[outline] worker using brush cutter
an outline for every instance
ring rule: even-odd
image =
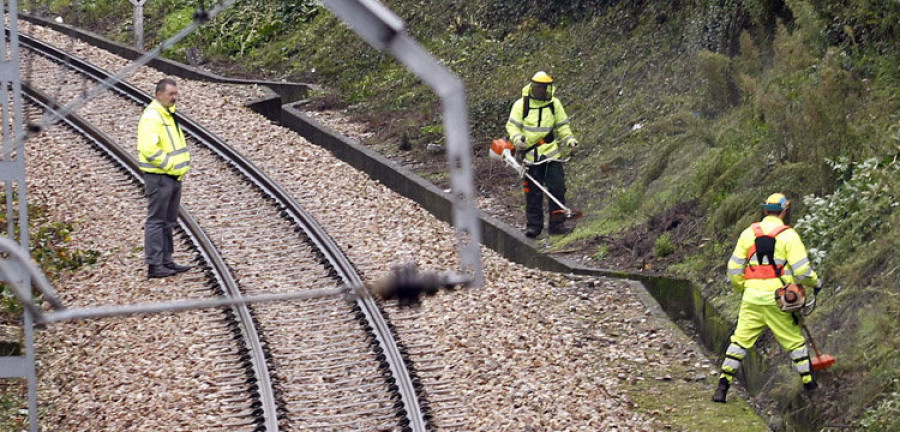
[[[579,143],[573,134],[569,125],[569,119],[561,103],[554,95],[555,90],[552,77],[541,70],[533,76],[530,83],[522,88],[522,97],[514,103],[506,127],[507,133],[527,168],[527,172],[531,178],[545,186],[549,193],[564,205],[566,192],[563,164],[560,158],[560,143],[574,149]],[[537,237],[543,229],[543,203],[544,197],[542,191],[532,185],[527,177],[523,179],[526,198],[526,212],[527,224],[525,234],[531,238]],[[559,218],[549,218],[548,231],[551,235],[566,234],[569,230]],[[551,198],[548,203],[548,214],[558,212],[562,208]]]
[[[770,328],[778,342],[790,355],[794,369],[800,374],[805,390],[810,393],[817,385],[812,374],[812,367],[806,341],[802,335],[800,310],[812,304],[812,299],[807,300],[805,287],[814,288],[814,294],[818,294],[821,284],[809,261],[806,250],[798,234],[784,223],[789,221],[790,202],[779,192],[768,197],[763,204],[764,218],[743,231],[727,265],[727,274],[738,291],[743,293],[736,329],[732,335],[721,370],[719,384],[712,400],[724,404],[727,392],[740,363],[765,329]]]

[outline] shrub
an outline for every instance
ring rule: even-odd
[[[698,65],[699,73],[705,84],[705,95],[703,111],[709,116],[715,116],[734,105],[738,101],[739,95],[732,76],[731,60],[725,55],[709,51],[699,51],[698,56]]]
[[[634,185],[630,188],[618,188],[612,193],[611,202],[612,211],[615,216],[621,219],[631,218],[641,207],[644,196],[644,189],[638,185]]]
[[[671,254],[675,251],[676,247],[671,238],[669,232],[665,232],[657,238],[653,248],[653,255],[657,258],[661,258],[667,256]]]
[[[854,424],[854,430],[870,431],[873,432],[877,431],[896,430],[900,429],[900,416],[897,415],[900,410],[900,391],[894,391],[883,396],[879,402],[870,406]],[[891,385],[895,390],[900,386],[900,379],[894,378]]]
[[[96,263],[100,255],[99,251],[75,249],[69,244],[71,240],[70,236],[75,226],[71,223],[54,222],[49,220],[45,209],[39,206],[29,205],[28,209],[30,226],[30,251],[32,258],[46,275],[50,281],[57,279],[63,273]],[[0,295],[0,315],[7,314],[16,315],[21,312],[21,306],[11,287],[6,284],[0,284],[2,288]],[[6,225],[6,213],[0,213],[0,226]]]
[[[837,177],[844,180],[832,194],[822,196],[808,195],[803,198],[804,204],[808,206],[808,213],[796,223],[795,227],[802,236],[807,244],[812,246],[809,251],[810,256],[817,264],[823,262],[834,252],[835,259],[845,258],[859,248],[863,247],[887,225],[892,213],[899,203],[895,194],[900,166],[896,163],[881,163],[876,159],[869,159],[860,163],[851,163],[846,157],[835,160],[827,160]]]
[[[597,247],[596,252],[590,257],[596,261],[601,261],[609,256],[609,246],[606,244],[602,244]]]

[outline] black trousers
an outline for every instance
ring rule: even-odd
[[[148,211],[145,226],[145,263],[149,265],[161,265],[173,263],[172,255],[174,250],[173,239],[173,230],[177,224],[178,210],[180,206],[181,192],[181,182],[175,177],[163,174],[144,173],[145,185],[145,193],[148,198]]]
[[[542,164],[528,167],[527,173],[543,186],[564,205],[565,203],[565,177],[562,162],[548,162]],[[542,230],[543,226],[543,203],[545,195],[539,188],[531,184],[529,180],[524,178],[524,187],[526,198],[526,209],[527,227]],[[548,197],[548,217],[554,211],[562,209]],[[562,223],[550,221],[547,227],[551,229],[561,227]]]

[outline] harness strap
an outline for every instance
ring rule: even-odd
[[[783,225],[776,228],[769,234],[765,234],[762,229],[759,223],[754,223],[750,225],[757,237],[767,236],[775,238],[779,234],[787,229],[792,228],[788,225]],[[754,243],[748,251],[747,259],[749,260],[756,252],[756,244]]]
[[[764,237],[769,237],[773,239],[772,246],[771,255],[764,255],[768,260],[772,270],[770,271],[762,265],[762,257],[757,256],[757,261],[758,265],[749,265],[745,268],[744,275],[746,279],[768,279],[776,277],[780,279],[783,266],[779,266],[775,263],[774,254],[774,240],[777,235],[791,227],[788,225],[784,225],[777,227],[767,234],[762,229],[760,223],[752,223],[751,227],[757,239]],[[758,253],[757,241],[748,250],[747,259],[748,263],[752,257]]]

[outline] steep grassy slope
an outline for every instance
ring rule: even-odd
[[[819,308],[808,320],[822,347],[838,358],[838,364],[821,377],[824,389],[814,401],[824,413],[821,423],[851,424],[868,431],[899,429],[900,349],[897,192],[900,188],[900,101],[896,98],[900,82],[900,3],[890,0],[831,1],[754,0],[648,2],[529,0],[515,2],[394,0],[385,2],[407,21],[409,31],[467,82],[480,190],[504,198],[516,211],[521,199],[512,176],[492,175],[484,152],[491,137],[501,136],[510,105],[529,75],[540,68],[553,74],[583,147],[568,168],[570,197],[588,215],[573,234],[552,242],[552,247],[594,257],[601,264],[691,277],[725,313],[735,317],[739,297],[723,282],[724,266],[738,232],[759,216],[757,202],[776,190],[794,198],[794,222],[812,252],[827,286]],[[169,54],[187,60],[187,48],[200,48],[204,61],[250,75],[316,81],[329,89],[316,97],[318,106],[346,106],[376,132],[371,144],[383,152],[417,162],[421,173],[439,183],[443,182],[443,156],[426,152],[427,143],[440,143],[442,132],[436,98],[393,60],[369,48],[327,12],[309,2],[245,0]],[[168,0],[147,4],[151,42],[172,34],[189,20],[196,3]],[[67,10],[69,22],[96,25],[95,17],[127,24],[131,12],[106,0],[95,0]],[[796,388],[772,388],[769,393],[778,401],[788,400]],[[69,0],[36,7],[60,13]],[[127,25],[119,30],[111,36],[126,39]],[[785,358],[774,348],[769,355],[786,364]]]

